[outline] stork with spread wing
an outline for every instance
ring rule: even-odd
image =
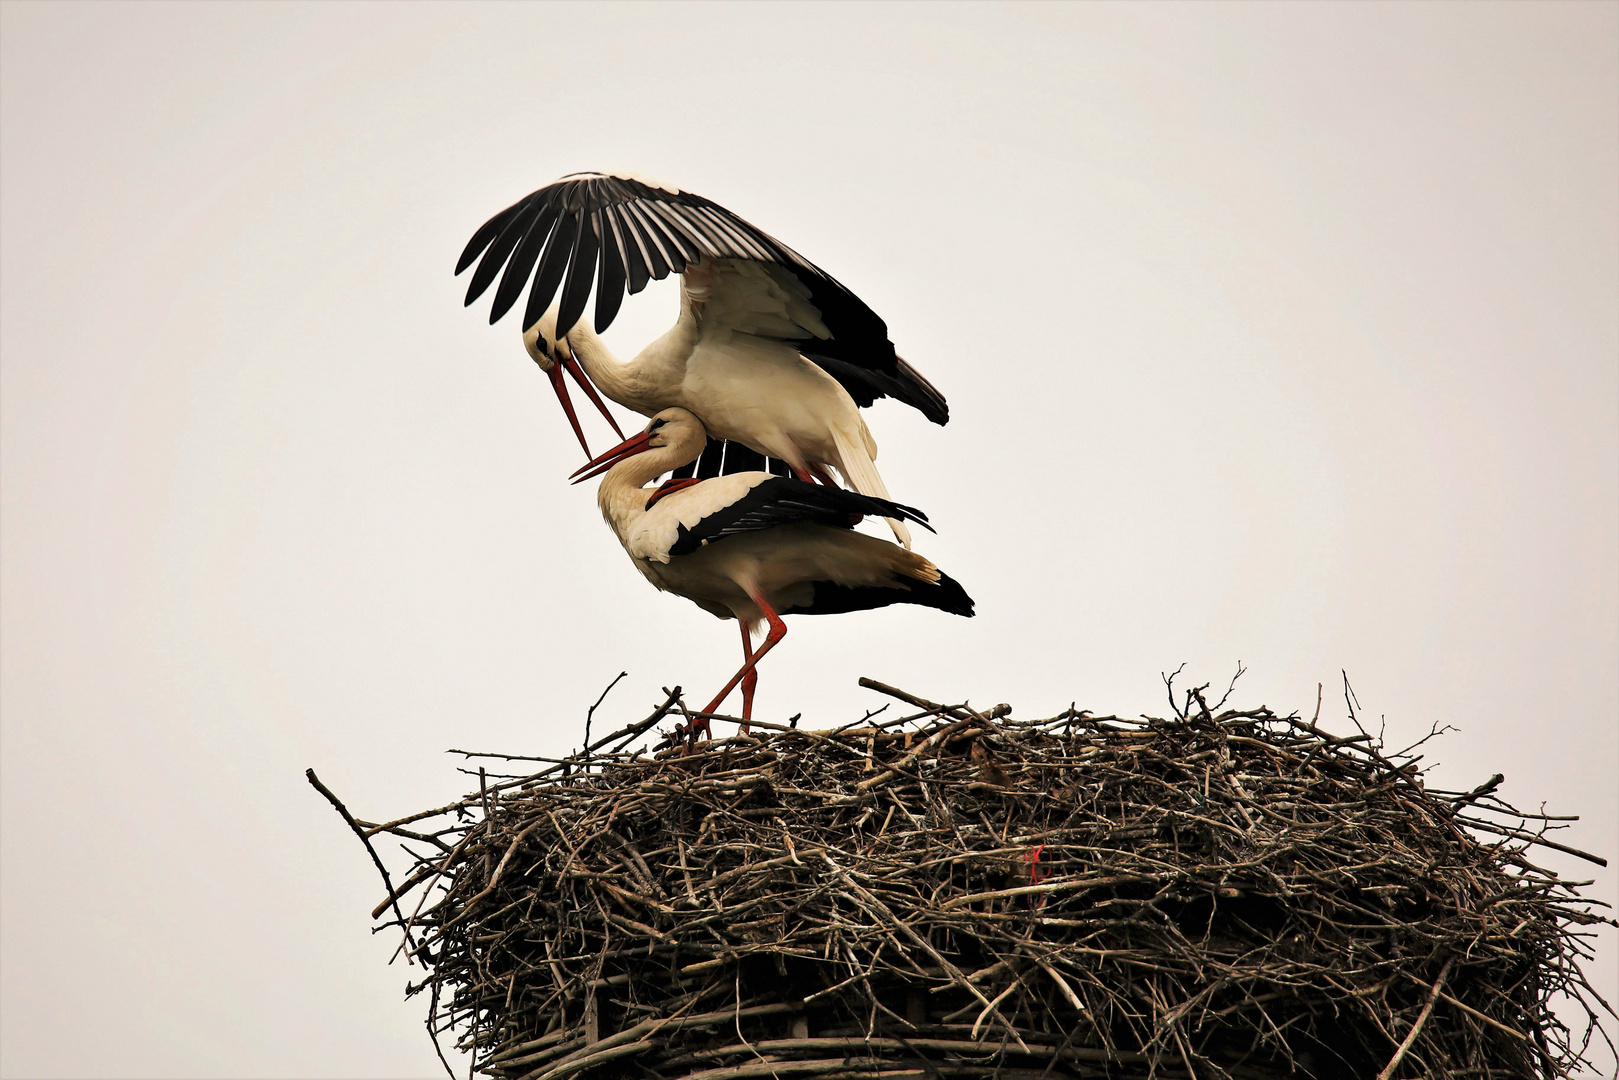
[[[469,306],[497,280],[490,323],[506,314],[529,285],[523,323],[529,355],[547,372],[587,456],[589,450],[561,376],[567,370],[611,421],[612,417],[590,386],[646,417],[670,407],[684,407],[699,418],[712,441],[703,459],[687,467],[701,475],[724,472],[766,469],[832,485],[831,467],[857,492],[883,500],[890,496],[873,462],[878,448],[858,409],[887,396],[915,407],[936,424],[948,422],[948,408],[942,395],[895,352],[883,320],[844,286],[788,247],[711,201],[652,179],[628,174],[578,173],[540,189],[488,220],[469,241],[456,268],[458,275],[476,262],[466,297]],[[681,274],[681,309],[676,325],[627,363],[615,358],[598,336],[615,318],[623,298],[672,273]],[[901,519],[890,518],[895,536],[909,548],[909,532]],[[582,319],[593,287],[595,297],[594,328]]]

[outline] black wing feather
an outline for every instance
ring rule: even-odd
[[[477,230],[464,249],[457,263],[455,274],[460,275],[505,227],[513,217],[535,198],[536,193],[514,204],[492,217]]]
[[[516,303],[535,266],[547,238],[560,213],[556,207],[546,207],[528,228],[527,233],[509,260],[493,301],[491,321],[498,320]]]
[[[625,269],[620,252],[619,244],[610,219],[611,209],[602,209],[599,219],[602,232],[602,247],[596,289],[596,300],[594,323],[598,332],[605,331],[615,319],[623,299],[625,284]]]
[[[565,272],[579,229],[579,218],[565,213],[550,236],[536,273],[524,314],[523,328],[526,332],[548,308]]]
[[[669,206],[657,203],[650,203],[647,208],[653,211],[659,225],[681,251],[689,263],[700,261],[706,255],[717,256],[717,252],[709,250],[695,229]]]
[[[472,276],[463,306],[470,306],[491,284],[502,265],[524,235],[530,224],[543,212],[544,204],[536,196],[530,200],[532,205],[526,207],[511,219],[488,248]]]
[[[621,207],[609,207],[609,211],[620,228],[624,244],[627,290],[630,295],[638,294],[652,278],[648,257],[644,249],[644,242],[634,230],[629,217]]]
[[[940,425],[947,423],[949,412],[945,399],[932,385],[901,358],[896,358],[898,375],[860,366],[827,354],[826,342],[812,341],[803,345],[804,356],[839,381],[859,406],[866,407],[879,397],[890,396],[917,409],[928,419]]]
[[[727,237],[723,230],[717,229],[711,220],[696,207],[681,207],[681,219],[684,226],[691,234],[697,238],[707,254],[715,258],[733,258],[741,254],[734,242]]]
[[[727,441],[726,445],[722,476],[742,472],[765,471],[765,456],[737,441]]]
[[[708,515],[690,529],[683,525],[678,528],[676,541],[669,551],[671,557],[689,554],[708,544],[732,535],[763,530],[782,525],[805,522],[840,528],[851,528],[851,518],[865,515],[913,521],[932,531],[922,511],[886,500],[790,478],[772,478],[758,484],[741,499]]]
[[[637,234],[644,242],[644,248],[653,280],[661,280],[673,272],[682,272],[684,267],[675,265],[679,260],[668,251],[661,233],[652,222],[645,208],[633,203],[623,205],[629,217],[634,223]]]
[[[616,316],[624,293],[633,294],[704,257],[745,259],[775,264],[798,278],[832,337],[814,342],[812,359],[844,386],[861,406],[888,395],[915,407],[936,424],[948,422],[948,407],[941,394],[895,353],[883,320],[852,292],[792,249],[708,199],[686,192],[675,192],[628,177],[586,173],[573,175],[539,190],[486,221],[468,242],[456,267],[458,275],[482,256],[468,289],[468,304],[481,295],[510,258],[492,307],[491,323],[514,304],[536,256],[539,262],[524,314],[524,329],[531,327],[562,285],[565,300],[557,332],[564,335],[584,312],[591,278],[596,278],[596,330],[604,330]]]
[[[721,475],[724,452],[726,443],[709,437],[704,449],[695,464],[695,476],[701,479],[709,479]]]
[[[811,603],[807,606],[788,607],[784,612],[798,614],[838,614],[887,606],[902,603],[929,607],[965,617],[974,616],[974,602],[957,581],[942,572],[937,584],[908,580],[888,586],[851,587],[824,580],[815,582]]]
[[[558,325],[571,327],[584,311],[594,275],[599,242],[594,218],[583,221],[574,249],[561,296],[558,319]]]

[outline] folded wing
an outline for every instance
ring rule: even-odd
[[[740,497],[712,507],[698,520],[680,525],[667,555],[674,557],[689,554],[724,537],[802,522],[847,529],[865,515],[913,521],[932,531],[923,512],[886,500],[863,495],[856,492],[809,483],[793,478],[768,476],[752,484]],[[743,476],[732,476],[715,483],[741,480]]]

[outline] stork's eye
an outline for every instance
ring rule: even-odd
[[[656,419],[651,423],[649,430],[652,431],[656,431],[665,425],[666,421],[662,419]]]

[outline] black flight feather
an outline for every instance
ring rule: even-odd
[[[682,207],[680,217],[683,225],[699,242],[706,254],[715,258],[731,257],[736,254],[735,245],[713,226],[698,208]]]
[[[709,479],[721,475],[725,441],[709,438],[699,458],[695,464],[695,476],[701,479]]]
[[[643,250],[643,242],[632,228],[629,216],[622,207],[610,207],[609,211],[614,217],[615,222],[620,226],[624,247],[627,290],[632,295],[639,293],[651,279],[651,273],[647,257]]]
[[[596,268],[595,264],[599,244],[593,221],[585,220],[580,228],[561,295],[556,333],[558,340],[562,339],[583,314]]]
[[[540,194],[535,192],[490,218],[474,234],[464,249],[457,263],[455,272],[457,276],[465,270],[500,232],[512,218]]]
[[[717,252],[710,251],[697,232],[674,207],[653,203],[648,207],[656,212],[661,226],[664,230],[679,247],[689,263],[699,261],[706,255],[717,255]]]
[[[604,332],[615,319],[623,299],[625,283],[625,271],[618,245],[609,216],[612,210],[604,208],[599,215],[602,244],[597,282],[594,327],[599,332]]]
[[[527,233],[510,258],[494,297],[491,315],[492,322],[503,316],[521,295],[539,257],[545,241],[560,211],[547,206],[528,228]]]
[[[741,472],[765,471],[765,456],[739,442],[727,440],[722,475],[728,475]]]
[[[949,416],[948,405],[938,391],[903,360],[897,360],[898,375],[860,366],[828,354],[827,342],[816,341],[804,344],[804,356],[839,381],[860,407],[870,406],[879,397],[890,396],[917,409],[929,420],[940,425],[947,423]]]
[[[698,258],[696,254],[687,250],[677,230],[673,229],[659,212],[661,208],[655,203],[637,204],[635,208],[643,216],[649,232],[667,255],[670,264],[676,273],[683,272],[685,264]]]
[[[577,237],[580,221],[575,215],[563,215],[548,241],[533,282],[525,311],[522,329],[526,332],[549,307],[564,274]]]
[[[645,208],[633,203],[628,203],[623,206],[633,224],[637,235],[643,242],[652,280],[661,280],[672,272],[679,272],[675,265],[678,260],[668,250],[659,231],[654,227]]]
[[[485,252],[470,280],[464,306],[469,306],[489,287],[509,254],[523,236],[531,223],[544,211],[544,203],[536,199],[511,219]]]

